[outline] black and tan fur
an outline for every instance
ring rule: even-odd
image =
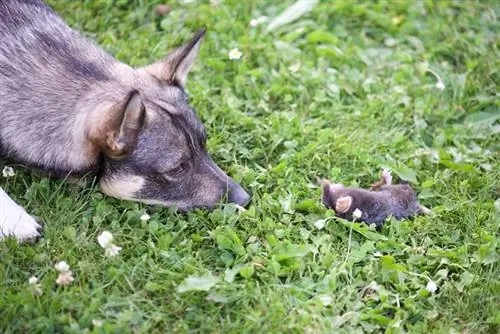
[[[0,156],[16,162],[60,176],[94,174],[99,178],[101,190],[108,195],[119,198],[187,209],[194,207],[215,207],[225,196],[229,201],[242,205],[249,201],[249,195],[217,166],[206,152],[206,132],[188,102],[184,87],[188,73],[196,57],[205,32],[199,31],[193,39],[158,62],[143,68],[133,68],[117,60],[70,28],[46,4],[38,0],[0,0]]]

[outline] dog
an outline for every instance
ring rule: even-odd
[[[379,228],[390,215],[399,220],[421,214],[427,214],[431,211],[419,203],[415,192],[409,184],[392,184],[392,177],[390,171],[383,169],[380,180],[373,184],[370,190],[355,188],[347,188],[340,184],[332,184],[326,180],[321,181],[322,187],[322,202],[328,208],[334,209],[337,216],[344,219],[349,220],[357,219],[368,224],[376,224]],[[356,218],[355,210],[358,210]]]
[[[141,68],[133,68],[119,61],[69,27],[47,4],[40,0],[0,0],[0,157],[61,177],[91,175],[97,177],[101,191],[111,197],[166,206],[175,206],[182,211],[197,207],[214,208],[223,200],[243,206],[249,202],[250,195],[222,171],[212,160],[206,150],[207,133],[190,106],[184,89],[188,74],[197,56],[206,30],[201,30],[188,42],[173,51],[162,60]],[[22,241],[38,237],[40,225],[1,190],[0,195],[0,238],[11,235]]]

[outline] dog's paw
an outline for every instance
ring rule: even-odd
[[[36,241],[41,235],[42,228],[38,223],[36,219],[28,214],[25,209],[12,200],[0,186],[0,240],[11,235],[21,242],[25,242]]]
[[[6,237],[11,236],[16,238],[20,242],[33,242],[37,240],[41,237],[43,229],[36,219],[25,212],[24,212],[16,219],[8,219],[11,217],[3,217],[4,221],[0,221],[0,240]]]

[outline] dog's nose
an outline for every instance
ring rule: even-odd
[[[247,206],[249,203],[251,199],[251,197],[241,186],[237,184],[233,184],[229,190],[227,196],[228,202],[230,203],[234,203],[243,207]]]

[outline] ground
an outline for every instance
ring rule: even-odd
[[[209,28],[201,52],[187,86],[191,103],[208,129],[208,148],[217,163],[254,195],[246,212],[229,205],[210,212],[200,210],[184,215],[172,209],[151,207],[107,198],[92,183],[84,187],[46,178],[15,164],[16,176],[0,179],[0,185],[46,224],[44,238],[34,245],[19,245],[12,239],[0,244],[0,332],[102,332],[317,333],[326,332],[499,333],[500,276],[499,257],[500,174],[499,159],[500,7],[497,1],[382,1],[376,2],[324,1],[295,21],[266,32],[268,20],[254,27],[249,22],[262,16],[275,19],[293,1],[171,1],[169,14],[159,17],[153,11],[157,1],[51,1],[51,5],[73,27],[84,32],[123,62],[139,67],[160,58],[172,47],[185,41],[201,27]],[[388,220],[380,231],[365,226],[329,218],[333,214],[321,205],[317,177],[356,186],[367,186],[377,179],[382,167],[392,168],[395,181],[406,180],[413,184],[422,203],[433,210],[430,215],[400,222]],[[114,234],[114,243],[124,249],[116,257],[106,257],[96,238],[106,229]],[[66,287],[57,286],[55,263],[64,260],[69,264],[75,280]],[[227,53],[235,47],[243,53],[240,60],[230,60]],[[38,277],[42,296],[27,281],[32,276]],[[139,219],[146,211],[152,217],[148,222]]]

